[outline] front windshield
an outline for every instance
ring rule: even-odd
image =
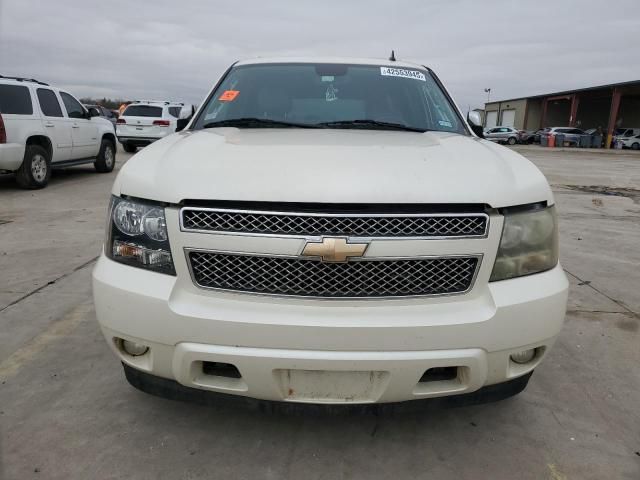
[[[194,124],[194,129],[233,126],[243,128],[276,127],[389,129],[405,129],[415,131],[436,130],[463,134],[467,133],[459,116],[428,70],[367,65],[327,64],[259,64],[234,67],[211,96]]]

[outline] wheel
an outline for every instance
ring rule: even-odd
[[[99,153],[94,164],[96,171],[102,173],[106,173],[110,172],[114,169],[116,158],[115,150],[115,146],[112,141],[107,139],[103,139],[101,145]]]
[[[640,143],[636,142],[631,145],[631,149],[635,150],[639,150],[640,148]]]
[[[25,154],[23,162],[16,173],[16,181],[20,187],[30,189],[36,189],[45,187],[48,183],[51,176],[51,159],[49,153],[42,147],[38,145],[26,145]]]
[[[517,143],[517,139],[514,137],[509,137],[508,142],[509,145],[515,145]]]
[[[128,143],[123,143],[123,149],[128,153],[134,153],[137,151],[137,147]]]

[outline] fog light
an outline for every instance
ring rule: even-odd
[[[512,354],[510,357],[513,362],[520,364],[524,364],[529,362],[535,357],[536,349],[529,349],[523,351]]]
[[[123,339],[121,342],[122,348],[126,353],[132,356],[140,356],[145,354],[150,348],[145,345]]]

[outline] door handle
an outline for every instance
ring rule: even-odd
[[[79,128],[79,125],[75,123],[73,125],[72,123],[72,128]]]
[[[54,127],[55,125],[55,124],[51,122],[47,122],[43,125],[45,125],[45,127]]]

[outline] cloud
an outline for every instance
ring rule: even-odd
[[[492,87],[492,98],[506,98],[639,78],[640,53],[636,47],[640,18],[635,0],[618,0],[614,9],[603,8],[602,2],[589,0],[560,2],[545,0],[535,2],[458,0],[350,1],[326,0],[315,2],[274,0],[270,2],[216,2],[204,0],[176,1],[0,0],[0,74],[35,77],[69,89],[77,95],[168,99],[199,103],[227,66],[237,59],[277,55],[336,55],[386,58],[393,47],[399,58],[416,61],[434,68],[462,109],[483,105],[485,87]]]

